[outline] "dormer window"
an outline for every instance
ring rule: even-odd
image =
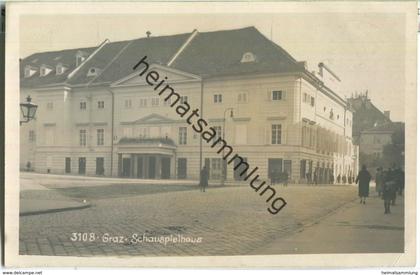
[[[29,65],[27,65],[26,67],[25,65],[24,73],[24,77],[27,78],[28,78],[35,74],[37,70],[36,69],[36,68]]]
[[[83,62],[85,61],[87,57],[87,53],[86,53],[82,51],[78,51],[76,55],[76,66],[78,66]]]
[[[56,75],[60,75],[64,73],[66,70],[67,69],[63,64],[59,63],[56,67]]]
[[[256,61],[256,56],[251,52],[247,52],[243,54],[241,61],[241,63],[257,62]]]
[[[99,69],[94,67],[93,67],[91,68],[90,68],[87,74],[88,78],[90,76],[97,76],[99,73]]]
[[[49,66],[45,65],[42,65],[40,68],[40,76],[42,77],[48,75],[52,70]]]

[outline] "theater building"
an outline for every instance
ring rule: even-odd
[[[167,36],[150,36],[132,40],[116,42],[105,41],[97,47],[50,52],[36,53],[21,60],[21,101],[30,95],[38,106],[37,119],[21,126],[20,169],[29,169],[42,173],[73,174],[136,178],[167,179],[198,179],[200,162],[210,167],[210,180],[221,181],[225,163],[217,150],[202,140],[186,121],[177,114],[170,101],[166,101],[139,74],[143,67],[132,69],[145,55],[150,68],[158,72],[181,96],[180,100],[189,104],[192,109],[198,108],[201,116],[215,129],[218,137],[223,137],[253,167],[258,166],[260,178],[268,179],[277,171],[287,172],[292,181],[303,182],[310,180],[326,183],[334,176],[355,174],[357,166],[358,148],[352,144],[352,111],[340,91],[340,78],[329,68],[320,62],[318,72],[308,72],[305,63],[296,60],[282,48],[265,37],[255,27],[211,32],[197,32]],[[228,181],[241,180],[240,174],[230,165],[226,167]]]

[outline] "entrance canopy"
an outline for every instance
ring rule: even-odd
[[[118,143],[118,153],[127,154],[152,154],[173,156],[174,153],[177,147],[172,139],[168,138],[122,138]]]

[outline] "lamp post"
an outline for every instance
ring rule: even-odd
[[[26,123],[35,118],[35,116],[37,109],[38,106],[37,105],[32,103],[31,101],[31,97],[29,96],[25,99],[28,100],[24,103],[20,103],[20,107],[22,115],[24,120],[20,121],[20,125],[22,125],[22,123]]]
[[[225,108],[223,119],[223,130],[222,137],[224,141],[225,139],[225,132],[226,118],[226,114],[229,110],[230,112],[230,117],[233,118],[233,108],[227,108],[226,110]],[[222,152],[223,167],[223,171],[222,184],[223,186],[227,177],[227,165],[226,161],[224,157],[224,149]]]

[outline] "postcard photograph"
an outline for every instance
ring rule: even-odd
[[[360,254],[389,260],[383,265],[400,265],[395,259],[414,252],[415,238],[415,139],[409,141],[404,137],[415,137],[415,37],[410,36],[416,6],[409,3],[397,7],[354,4],[338,9],[312,4],[313,9],[282,9],[280,4],[247,6],[239,3],[183,5],[178,13],[176,3],[142,5],[125,3],[121,12],[110,4],[96,10],[91,8],[105,3],[94,3],[84,9],[84,3],[38,5],[9,3],[11,15],[7,24],[17,23],[9,62],[15,70],[6,89],[7,103],[15,118],[7,153],[15,161],[14,181],[6,181],[6,195],[15,205],[10,234],[19,257],[49,256],[49,265],[54,265],[54,259],[122,258],[127,259],[185,257],[265,256],[284,255],[295,256],[360,255],[353,265],[371,265]],[[321,265],[342,265],[339,260]],[[223,5],[239,9],[223,9]]]

